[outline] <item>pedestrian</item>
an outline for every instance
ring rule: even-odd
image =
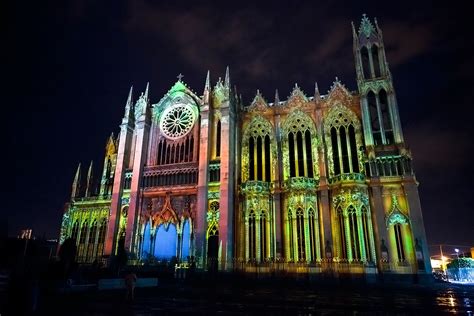
[[[126,298],[127,302],[128,300],[133,301],[134,299],[134,293],[135,285],[137,281],[137,277],[135,273],[133,271],[129,271],[125,276],[126,296],[125,300]]]

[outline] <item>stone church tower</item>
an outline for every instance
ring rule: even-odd
[[[213,85],[208,71],[202,95],[198,95],[185,84],[181,75],[168,92],[154,104],[151,98],[148,85],[136,100],[130,88],[118,137],[111,136],[107,143],[100,188],[95,190],[90,164],[86,185],[82,186],[80,165],[74,180],[71,200],[65,210],[61,232],[61,242],[70,237],[77,241],[79,262],[91,262],[97,258],[110,258],[125,250],[134,264],[164,264],[176,262],[184,267],[194,263],[201,270],[264,272],[281,270],[287,273],[320,273],[330,270],[340,274],[366,274],[429,275],[431,270],[416,180],[411,161],[411,155],[404,141],[394,87],[385,54],[382,31],[364,15],[358,30],[352,25],[354,54],[358,92],[349,92],[337,78],[326,95],[321,94],[316,83],[313,95],[307,96],[297,84],[286,100],[281,100],[277,90],[273,102],[268,102],[258,90],[250,105],[243,103],[231,81],[230,69]]]

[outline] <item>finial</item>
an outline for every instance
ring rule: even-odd
[[[276,89],[275,92],[275,99],[274,103],[275,105],[279,105],[280,100],[279,97],[278,89]]]
[[[203,89],[209,91],[211,89],[210,84],[210,71],[208,70],[207,72],[205,84],[205,89]]]
[[[230,77],[229,66],[226,67],[225,81],[224,83],[226,87],[229,87],[230,85]]]
[[[76,171],[72,186],[71,197],[72,199],[78,196],[80,183],[81,171],[81,163],[79,163]]]
[[[144,96],[146,100],[148,100],[149,88],[149,82],[147,82],[146,88]]]
[[[126,106],[130,106],[132,103],[132,102],[133,86],[133,84],[130,88],[129,93],[127,100]]]
[[[180,73],[179,74],[177,77],[179,82],[180,81],[181,82],[183,77],[185,76]]]

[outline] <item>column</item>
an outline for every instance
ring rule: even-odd
[[[140,215],[143,197],[142,194],[142,185],[143,169],[146,159],[149,131],[150,127],[145,120],[145,116],[142,116],[140,120],[136,124],[136,136],[133,166],[133,173],[131,182],[129,207],[127,219],[125,241],[125,249],[133,254],[136,251],[135,246],[137,235],[136,233]]]
[[[219,221],[219,237],[222,247],[221,256],[219,259],[221,263],[221,269],[229,271],[232,267],[232,261],[234,252],[233,245],[234,211],[235,205],[234,197],[235,187],[235,174],[237,168],[235,168],[236,162],[236,143],[238,139],[239,132],[235,123],[235,119],[234,114],[229,107],[229,100],[221,106],[221,141],[220,178],[220,205],[221,205]]]
[[[195,224],[195,256],[198,267],[204,268],[205,259],[207,255],[205,252],[206,248],[206,232],[207,226],[206,221],[206,217],[208,205],[208,176],[209,146],[209,110],[202,110],[201,112],[200,133],[198,138],[199,140],[199,170],[197,194],[197,208]]]
[[[119,227],[121,205],[121,201],[125,171],[130,153],[130,147],[133,130],[130,124],[124,119],[122,123],[117,155],[116,169],[115,170],[113,184],[112,195],[109,218],[104,249],[104,255],[109,256],[114,255],[115,246],[117,242],[117,235]]]

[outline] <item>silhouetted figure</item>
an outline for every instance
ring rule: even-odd
[[[134,299],[134,291],[137,280],[137,277],[135,273],[131,271],[129,271],[125,276],[126,295],[125,299],[128,301],[133,301]]]

